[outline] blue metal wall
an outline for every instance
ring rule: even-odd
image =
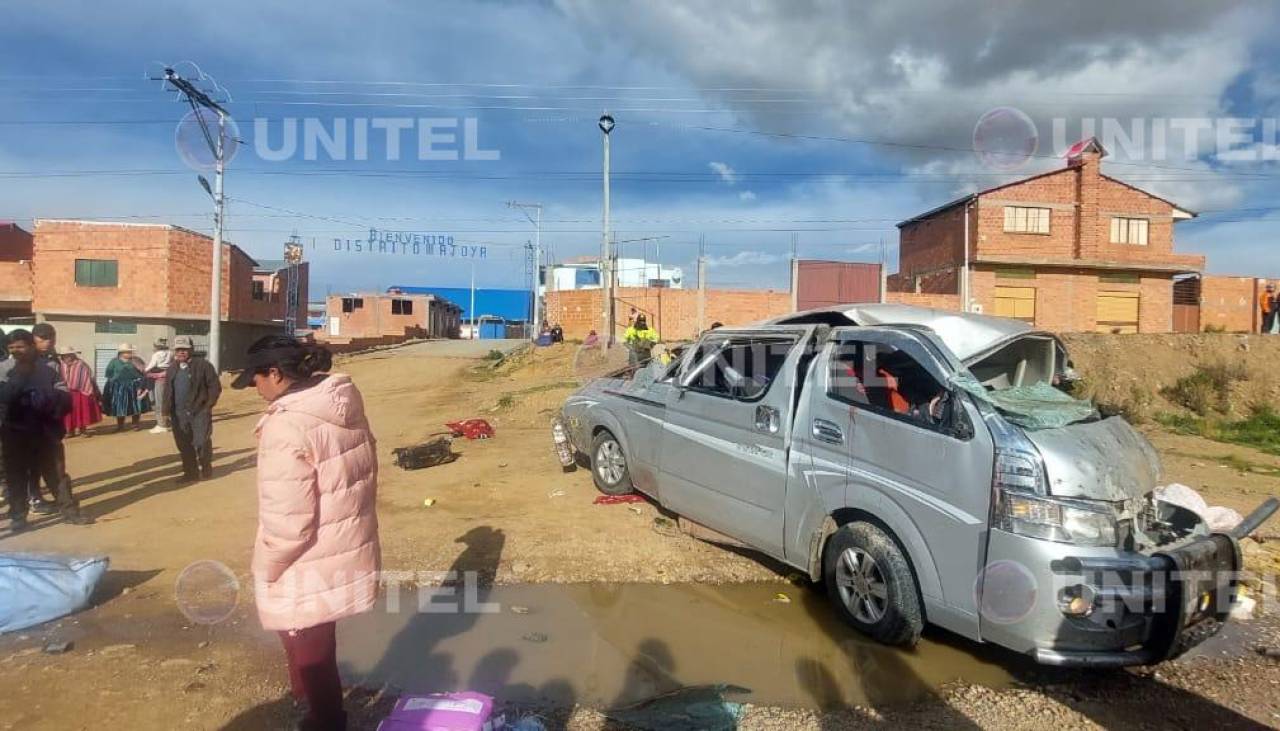
[[[514,289],[488,289],[476,288],[475,293],[475,301],[476,317],[495,317],[514,322],[527,322],[531,316],[532,296],[530,290]],[[469,313],[471,290],[465,287],[435,287],[398,286],[389,288],[407,294],[430,294],[448,300],[462,309],[461,319],[468,322],[473,316]]]

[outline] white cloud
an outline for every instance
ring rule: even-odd
[[[744,190],[740,192],[738,196],[741,201],[747,202],[756,200],[758,196],[754,192],[750,190]]]
[[[712,268],[728,268],[748,266],[764,266],[778,264],[786,261],[787,257],[781,254],[762,251],[740,251],[735,254],[726,256],[711,256],[707,258],[707,265]]]
[[[712,161],[708,163],[709,168],[719,176],[722,182],[732,185],[736,184],[738,179],[736,171],[729,165],[723,162]]]

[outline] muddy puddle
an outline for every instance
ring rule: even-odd
[[[747,689],[731,698],[761,704],[823,708],[851,704],[883,704],[916,700],[955,679],[996,687],[1009,684],[1010,655],[932,631],[910,652],[878,645],[839,623],[821,592],[789,584],[705,585],[539,585],[457,589],[456,596],[426,596],[430,612],[414,611],[424,595],[406,589],[387,599],[391,605],[339,624],[339,658],[347,682],[384,683],[415,691],[476,690],[506,699],[609,707],[633,702],[686,686],[720,683]]]

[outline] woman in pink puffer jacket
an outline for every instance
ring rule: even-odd
[[[294,699],[308,705],[301,729],[344,729],[346,720],[336,659],[335,621],[370,609],[377,599],[380,552],[376,511],[377,458],[374,439],[365,416],[361,394],[346,374],[327,374],[332,358],[326,349],[281,336],[266,336],[250,347],[247,367],[231,385],[236,389],[253,385],[269,405],[257,425],[259,524],[252,565],[257,606],[263,628],[280,632],[286,653]]]

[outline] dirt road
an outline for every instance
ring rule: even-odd
[[[1262,619],[1209,656],[1185,659],[1150,672],[1050,673],[935,632],[928,636],[939,662],[873,649],[847,630],[823,621],[821,598],[805,587],[784,584],[789,572],[767,562],[678,535],[653,505],[592,505],[596,494],[586,471],[563,474],[551,451],[547,420],[575,383],[574,347],[560,346],[491,365],[487,344],[439,342],[361,355],[340,361],[364,393],[381,454],[379,509],[386,568],[417,573],[426,585],[438,584],[438,571],[475,572],[480,599],[493,595],[506,612],[519,601],[548,624],[529,641],[516,625],[428,624],[429,639],[378,625],[344,629],[346,675],[376,684],[378,666],[423,668],[437,686],[476,683],[526,702],[553,701],[569,708],[547,712],[553,727],[600,728],[605,721],[592,707],[636,692],[690,682],[728,681],[755,656],[767,669],[747,678],[786,677],[778,688],[759,687],[743,728],[849,728],[888,722],[930,726],[1043,727],[1050,718],[1086,727],[1148,722],[1155,706],[1189,725],[1275,723],[1280,717],[1280,666],[1249,651],[1254,644],[1280,645],[1271,622]],[[217,412],[215,479],[184,488],[173,485],[179,469],[168,435],[104,433],[68,442],[68,457],[84,507],[98,522],[83,529],[48,520],[26,535],[0,537],[0,549],[111,555],[112,569],[94,608],[52,625],[0,640],[0,728],[275,728],[289,717],[278,645],[257,628],[247,588],[227,621],[206,627],[181,614],[173,590],[180,571],[198,561],[220,561],[246,587],[255,520],[253,425],[262,406],[253,392],[227,392]],[[1276,489],[1277,458],[1195,438],[1153,433],[1166,459],[1168,478],[1202,488],[1210,502],[1245,508]],[[451,464],[409,473],[392,466],[391,449],[424,441],[450,420],[477,416],[489,419],[498,431],[494,440],[454,443],[460,457]],[[770,618],[728,643],[760,642],[753,651],[704,666],[683,648],[698,638],[758,615]],[[389,698],[356,688],[357,727],[372,728]],[[889,670],[904,679],[907,695],[877,696],[859,680]],[[598,608],[646,605],[645,618],[675,611],[667,628]],[[590,664],[570,657],[600,657],[601,642],[621,654],[587,674],[564,667]],[[689,594],[691,585],[768,582],[723,594]],[[1274,542],[1250,547],[1251,566],[1276,566]],[[55,657],[39,650],[50,637],[74,640],[72,651]],[[649,594],[607,584],[676,584]],[[822,711],[787,709],[792,703],[820,708],[858,704],[865,708]],[[526,586],[550,583],[591,585],[552,591]],[[557,638],[576,633],[590,642],[559,645]],[[827,633],[827,644],[809,645],[813,633]],[[791,600],[785,605],[772,602],[779,591]],[[384,646],[361,644],[384,635]]]

